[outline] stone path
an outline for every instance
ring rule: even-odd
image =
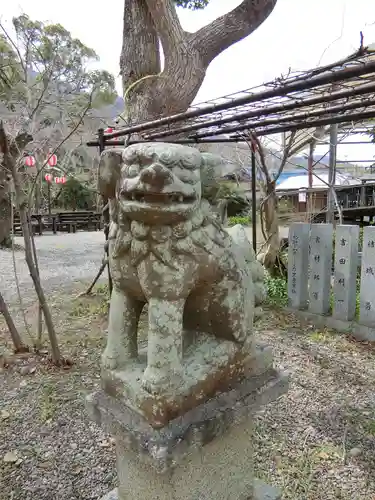
[[[44,289],[47,294],[67,285],[71,286],[75,282],[88,281],[95,276],[100,266],[103,256],[104,234],[99,232],[81,232],[74,234],[60,234],[56,235],[48,234],[35,238],[42,282]],[[10,303],[17,300],[17,292],[14,274],[12,252],[7,250],[0,250],[0,289],[6,301]],[[24,251],[16,250],[15,257],[18,280],[25,301],[34,300],[33,286],[24,257]],[[22,245],[24,240],[20,237],[16,237],[14,242],[18,245]]]

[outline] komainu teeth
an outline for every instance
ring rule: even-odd
[[[136,200],[136,197],[134,193],[133,193],[131,197],[132,200]]]
[[[183,201],[183,197],[181,194],[178,198],[178,200],[181,204]]]

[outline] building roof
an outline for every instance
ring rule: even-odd
[[[307,189],[309,185],[308,178],[308,174],[303,174],[289,177],[285,180],[280,183],[276,188],[277,191],[283,191],[292,190]],[[313,179],[312,188],[327,188],[329,183],[329,174],[324,172],[316,172],[316,175],[313,174]],[[336,186],[352,185],[356,185],[361,184],[361,180],[357,178],[347,175],[340,173],[336,173]]]

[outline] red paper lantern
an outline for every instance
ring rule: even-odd
[[[30,155],[25,157],[25,165],[28,166],[35,166],[36,162],[35,157]]]
[[[54,180],[56,184],[64,184],[66,181],[66,177],[62,176],[64,177],[55,177]]]
[[[55,167],[57,164],[57,156],[54,154],[53,154],[48,157],[48,165],[51,167]]]
[[[116,131],[115,130],[115,129],[111,127],[109,127],[104,130],[105,135],[106,134],[110,134]],[[118,141],[120,139],[118,138],[111,138],[110,140],[114,141]]]
[[[52,180],[52,175],[50,174],[45,174],[45,175],[44,177],[47,182],[51,182]]]

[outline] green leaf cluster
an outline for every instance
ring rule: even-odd
[[[209,0],[175,0],[175,4],[179,7],[186,8],[192,10],[198,10],[203,9],[209,4]]]
[[[74,177],[70,177],[67,181],[62,188],[61,194],[58,199],[58,205],[66,209],[81,210],[87,210],[93,208],[94,200],[94,196],[92,191],[87,188],[84,184]]]
[[[0,99],[9,108],[14,110],[17,106],[28,107],[31,113],[37,104],[46,114],[45,103],[58,103],[63,100],[65,104],[72,105],[72,111],[74,116],[74,108],[80,109],[82,104],[92,102],[91,107],[99,107],[113,102],[117,95],[115,89],[115,79],[108,71],[92,70],[89,67],[98,61],[98,57],[94,50],[88,47],[76,38],[60,24],[48,24],[38,21],[33,21],[28,15],[22,15],[13,19],[13,25],[15,33],[13,40],[7,32],[0,33]]]

